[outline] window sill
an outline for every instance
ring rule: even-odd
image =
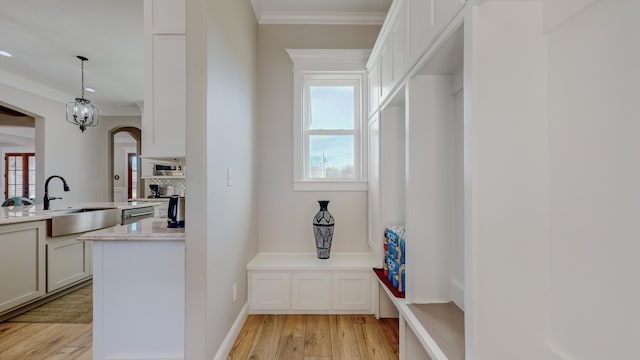
[[[293,184],[294,191],[368,191],[368,182],[364,181],[346,181],[342,182],[336,181],[298,181]]]

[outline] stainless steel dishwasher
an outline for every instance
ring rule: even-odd
[[[146,218],[154,217],[154,206],[147,206],[145,207],[126,209],[122,210],[122,225],[124,225],[136,222]]]

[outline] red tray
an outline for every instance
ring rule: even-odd
[[[397,288],[394,288],[392,284],[387,278],[384,274],[384,270],[380,268],[373,268],[374,272],[377,276],[391,292],[396,298],[405,298],[405,296],[404,292],[399,292]]]

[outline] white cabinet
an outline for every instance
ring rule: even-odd
[[[257,273],[250,273],[250,277],[249,281],[250,285],[249,290],[250,306],[252,310],[289,310],[290,299],[289,288],[290,278],[288,273],[259,272]]]
[[[292,309],[297,310],[329,310],[331,307],[331,275],[327,272],[302,272],[302,273],[292,273]]]
[[[72,284],[89,277],[92,273],[91,261],[91,250],[92,242],[77,241],[77,234],[52,238],[47,239],[47,292],[51,292]]]
[[[380,55],[380,102],[383,102],[391,90],[392,86],[393,76],[393,47],[391,43],[391,38],[389,37],[383,44],[381,48]]]
[[[144,36],[145,50],[145,73],[144,110],[142,120],[142,155],[146,157],[159,158],[183,158],[185,154],[186,96],[186,46],[185,23],[185,2],[172,0],[145,0],[145,32]]]
[[[380,88],[381,84],[380,73],[380,63],[379,58],[375,58],[371,63],[368,72],[369,99],[369,117],[378,109],[380,97]]]
[[[372,308],[372,301],[371,272],[336,272],[332,274],[331,284],[333,288],[331,292],[332,296],[332,309],[337,310],[359,310]]]
[[[434,25],[437,30],[440,31],[450,22],[455,14],[463,7],[467,0],[433,0],[435,3],[433,7],[434,11]]]
[[[401,1],[397,14],[393,23],[392,29],[390,34],[392,43],[392,86],[395,86],[406,72],[408,61],[405,49],[406,49],[406,37],[407,33],[406,20],[406,15],[407,1]]]
[[[5,225],[0,226],[0,313],[1,313],[36,299],[45,294],[45,248],[46,226],[45,220],[25,223]]]
[[[333,254],[329,260],[318,260],[314,254],[268,254],[260,253],[248,264],[249,308],[250,313],[321,313],[325,314],[336,313],[374,313],[373,304],[374,293],[372,285],[373,281],[371,269],[375,263],[376,256],[369,254]]]
[[[186,4],[184,0],[146,0],[144,5],[149,17],[149,30],[154,34],[186,34]]]
[[[409,26],[408,39],[408,55],[410,63],[415,63],[424,54],[434,35],[433,12],[433,0],[408,0],[408,10],[407,14]]]

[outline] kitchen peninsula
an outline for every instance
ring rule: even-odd
[[[148,218],[135,223],[87,233],[77,239],[93,242],[94,287],[93,360],[120,358],[129,359],[159,359],[176,360],[184,358],[185,274],[185,230],[167,228],[167,220],[162,218]]]
[[[40,304],[51,300],[90,280],[92,275],[91,244],[76,241],[77,237],[87,231],[118,225],[123,221],[123,212],[152,207],[156,203],[123,203],[101,202],[99,203],[79,203],[52,210],[44,210],[42,205],[0,207],[0,290],[0,320],[9,318]]]

